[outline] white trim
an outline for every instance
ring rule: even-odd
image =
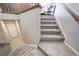
[[[33,44],[26,44],[26,45],[37,48],[37,45]]]
[[[65,39],[65,41],[67,41],[67,37],[63,30],[61,25],[60,22],[57,17],[55,17],[59,26],[60,30],[61,30],[63,35],[64,35]]]
[[[78,52],[70,45],[65,41],[67,41],[67,37],[63,30],[61,25],[57,17],[56,18],[56,19],[61,30],[63,34],[65,39],[64,43],[75,53],[79,56],[79,52]]]
[[[70,45],[66,42],[64,42],[71,50],[79,56],[79,52],[78,52]]]

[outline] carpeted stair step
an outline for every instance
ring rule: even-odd
[[[57,29],[59,27],[55,24],[41,24],[41,29]]]
[[[41,20],[55,20],[55,18],[41,18]]]
[[[47,15],[42,15],[41,18],[52,18],[53,20],[54,16],[48,15]]]
[[[50,35],[55,34],[59,35],[60,34],[60,30],[56,29],[41,29],[41,34],[43,34]]]
[[[46,19],[41,19],[41,21],[48,21],[46,22],[50,21],[48,22],[55,21],[56,23],[56,20],[54,19],[51,20],[50,18],[47,20],[48,19],[44,20]]]
[[[41,24],[56,24],[56,21],[41,21]]]
[[[41,35],[41,41],[46,41],[59,42],[63,42],[64,41],[64,37],[61,35]]]

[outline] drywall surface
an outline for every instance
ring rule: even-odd
[[[1,25],[0,23],[0,43],[8,43],[8,40],[5,34]]]
[[[61,28],[64,34],[66,39],[65,40],[66,44],[67,43],[74,49],[79,53],[79,22],[78,21],[74,21],[76,20],[64,9],[66,8],[64,8],[59,4],[57,4],[55,13],[55,17],[56,17],[58,22],[59,22]]]
[[[29,44],[36,45],[38,45],[40,38],[40,10],[41,12],[40,8],[36,8],[36,9],[31,10],[27,12],[23,13],[18,16],[18,18],[20,21],[21,32],[23,37],[23,41]]]
[[[79,16],[79,3],[65,3],[65,5],[67,5],[73,12]]]

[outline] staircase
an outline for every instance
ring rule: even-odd
[[[62,32],[59,27],[54,16],[44,15],[42,16],[41,17],[41,39],[38,47],[35,47],[31,45],[25,44],[22,46],[14,50],[15,51],[10,52],[9,56],[76,56],[78,55],[74,53],[69,47],[65,45],[64,41],[65,39],[62,33]]]
[[[40,42],[39,47],[45,54],[46,52],[46,55],[51,56],[63,56],[72,55],[76,55],[69,47],[65,45],[64,40],[65,39],[58,25],[54,16],[46,15],[42,15],[41,18],[41,38]]]
[[[63,35],[62,35],[60,30],[58,26],[54,17],[52,16],[48,16],[46,17],[42,16],[41,19],[41,41],[48,41],[59,42],[63,42],[64,40],[64,39]]]

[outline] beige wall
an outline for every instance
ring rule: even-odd
[[[6,36],[3,30],[3,28],[0,22],[0,43],[8,43],[8,41]]]
[[[38,8],[31,10],[27,12],[20,14],[19,16],[21,29],[22,33],[21,31],[23,37],[23,41],[29,44],[36,45],[39,43],[40,37],[40,9]]]

